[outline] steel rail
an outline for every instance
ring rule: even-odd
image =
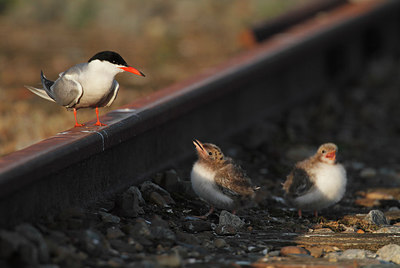
[[[29,147],[11,154],[0,159],[0,225],[8,226],[21,221],[34,218],[68,206],[85,205],[98,199],[109,196],[129,185],[138,184],[155,172],[174,164],[193,155],[192,138],[216,142],[255,123],[262,118],[276,114],[295,104],[322,93],[329,85],[353,78],[360,73],[368,60],[377,57],[394,57],[399,55],[400,41],[400,0],[375,0],[343,5],[323,16],[314,18],[299,24],[259,45],[204,73],[156,92],[127,106],[109,113],[101,120],[109,125],[105,127],[86,127],[70,129]]]

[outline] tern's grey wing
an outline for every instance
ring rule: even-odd
[[[52,86],[51,90],[54,96],[55,101],[59,104],[68,108],[74,108],[76,104],[78,104],[80,99],[83,94],[83,90],[81,85],[71,77],[74,77],[66,74],[61,77],[61,78],[57,79],[53,86]]]
[[[288,176],[286,181],[284,185],[284,188],[287,194],[292,197],[295,198],[299,196],[303,195],[310,191],[314,184],[311,179],[309,174],[303,169],[301,168],[295,167],[292,171]]]

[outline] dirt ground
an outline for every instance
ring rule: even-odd
[[[4,155],[27,146],[72,127],[74,123],[73,114],[54,104],[41,99],[25,89],[24,85],[40,86],[40,69],[50,79],[55,79],[59,73],[78,63],[85,62],[97,52],[105,50],[111,50],[119,52],[127,62],[145,73],[147,78],[131,76],[127,74],[117,75],[120,86],[119,95],[112,107],[99,110],[102,114],[171,84],[189,77],[217,64],[237,53],[243,49],[239,41],[240,33],[253,23],[279,14],[311,0],[225,1],[139,1],[122,0],[117,2],[88,0],[72,2],[41,0],[34,3],[26,0],[19,1],[4,1],[0,8],[0,91],[0,155]],[[95,118],[95,113],[91,109],[78,111],[79,122],[85,122]]]

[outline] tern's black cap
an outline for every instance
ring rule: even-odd
[[[107,61],[114,64],[125,66],[129,66],[126,62],[118,53],[111,51],[103,51],[96,54],[91,58],[90,58],[88,62],[90,62],[94,60]]]

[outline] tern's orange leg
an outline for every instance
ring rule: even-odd
[[[300,209],[299,208],[298,213],[299,218],[302,218],[302,210]]]
[[[318,211],[316,210],[314,210],[314,215],[317,219],[318,215]]]
[[[77,120],[77,111],[74,107],[73,111],[74,111],[75,122],[76,122],[74,127],[80,127],[85,125],[83,124],[79,124]]]
[[[98,126],[107,126],[107,125],[100,122],[99,117],[98,107],[96,107],[96,110],[97,122],[93,125]]]

